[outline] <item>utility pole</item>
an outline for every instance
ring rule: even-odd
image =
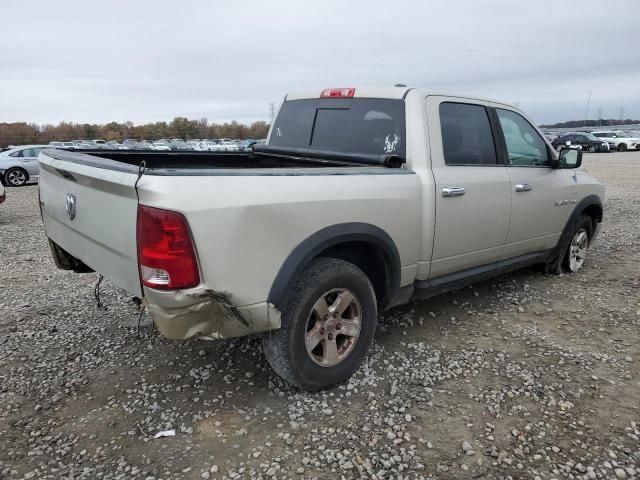
[[[588,96],[587,104],[585,114],[585,119],[583,125],[584,126],[586,126],[587,117],[588,117],[589,106],[590,104],[591,91],[590,89]]]
[[[270,119],[270,123],[273,124],[275,116],[275,107],[276,103],[274,102],[269,102],[269,109]]]
[[[624,118],[624,107],[621,106],[620,109],[620,120],[621,122]]]
[[[599,108],[598,111],[598,126],[602,126],[602,108]]]

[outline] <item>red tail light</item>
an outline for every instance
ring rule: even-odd
[[[183,289],[194,287],[200,283],[197,261],[188,223],[183,215],[176,212],[139,205],[137,220],[137,234],[138,260],[141,278],[144,285],[151,288],[164,290]]]
[[[326,89],[321,92],[320,98],[350,98],[354,96],[355,92],[355,88],[334,88],[330,89]]]

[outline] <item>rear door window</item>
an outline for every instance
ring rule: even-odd
[[[403,100],[361,98],[339,99],[310,99],[286,101],[282,106],[272,130],[269,144],[273,146],[313,148],[344,153],[352,153],[405,156],[405,109]]]
[[[444,102],[439,107],[444,157],[445,165],[497,165],[497,158],[495,146],[487,110],[484,106],[471,104]]]

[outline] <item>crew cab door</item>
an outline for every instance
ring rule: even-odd
[[[426,100],[431,153],[431,166],[435,182],[435,202],[436,208],[433,250],[429,278],[432,279],[482,266],[492,267],[500,260],[507,236],[511,209],[511,183],[505,166],[499,163],[487,103],[452,97],[430,96]]]
[[[554,169],[549,165],[553,151],[549,148],[542,135],[522,114],[505,106],[495,105],[494,113],[499,131],[498,139],[499,147],[503,149],[503,155],[511,181],[512,204],[510,226],[503,256],[504,260],[527,254],[541,252],[555,247],[577,201],[578,193],[573,170]]]

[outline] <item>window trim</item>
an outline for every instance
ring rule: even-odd
[[[492,111],[495,118],[496,128],[499,133],[500,143],[500,147],[502,151],[502,155],[505,162],[504,166],[515,168],[543,168],[552,169],[552,165],[514,165],[509,162],[508,151],[504,134],[499,119],[497,111],[499,109],[511,112],[518,115],[529,124],[532,128],[539,136],[544,143],[547,156],[547,162],[551,163],[553,159],[553,155],[547,141],[544,138],[525,116],[519,112],[509,108],[497,107],[487,107]]]
[[[442,153],[443,163],[445,167],[504,167],[503,158],[497,143],[497,133],[491,117],[490,107],[478,103],[447,100],[444,100],[438,103],[438,117],[440,129],[440,139],[442,147]],[[444,103],[452,104],[481,107],[484,109],[488,119],[491,132],[496,160],[496,164],[465,164],[461,163],[449,164],[446,159],[444,145],[444,141],[442,133],[442,117],[440,112],[440,108]]]

